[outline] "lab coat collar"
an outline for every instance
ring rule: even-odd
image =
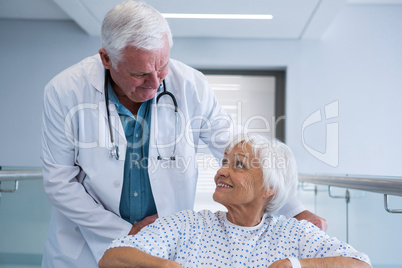
[[[101,61],[99,53],[91,58],[95,60],[95,64],[92,65],[88,70],[87,76],[89,80],[89,81],[94,88],[99,91],[103,94],[104,92],[104,67]]]

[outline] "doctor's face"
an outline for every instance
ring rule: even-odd
[[[154,50],[145,50],[136,48],[131,46],[124,49],[122,53],[122,59],[117,64],[117,66],[112,66],[111,62],[105,50],[101,48],[100,52],[103,64],[107,70],[109,68],[113,83],[113,88],[119,99],[123,98],[127,98],[131,101],[137,103],[141,103],[153,98],[156,94],[159,86],[168,73],[168,67],[170,52],[168,41],[166,40],[163,48]]]

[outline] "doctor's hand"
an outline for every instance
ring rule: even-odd
[[[306,220],[317,226],[319,228],[325,232],[327,231],[328,225],[327,221],[325,219],[318,216],[314,214],[307,210],[305,210],[295,216],[293,217],[300,221],[301,220]]]
[[[158,218],[158,214],[153,214],[155,215],[149,216],[145,218],[141,221],[137,223],[134,224],[131,229],[129,233],[129,235],[134,235],[138,233],[142,228],[152,223]]]

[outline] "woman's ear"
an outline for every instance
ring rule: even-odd
[[[263,195],[264,198],[268,198],[273,196],[276,192],[277,191],[274,191],[271,187],[270,189],[266,189]]]
[[[112,65],[110,58],[107,53],[105,49],[101,48],[98,52],[100,56],[102,63],[105,69],[111,69]]]

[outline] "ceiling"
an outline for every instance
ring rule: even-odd
[[[231,38],[284,39],[316,39],[322,36],[343,5],[394,4],[402,4],[402,0],[252,0],[248,1],[232,0],[205,0],[201,1],[179,0],[144,0],[162,13],[243,14],[273,14],[273,20],[227,20],[213,19],[209,20],[203,19],[168,19],[174,37],[198,37]],[[0,0],[0,19],[66,20],[71,20],[78,24],[88,35],[95,36],[99,35],[101,23],[104,16],[111,8],[123,0]]]

